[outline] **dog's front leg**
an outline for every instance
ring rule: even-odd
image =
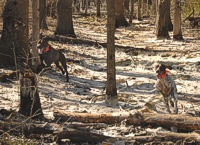
[[[169,105],[169,101],[168,97],[164,97],[164,99],[167,109],[168,112],[171,113]]]

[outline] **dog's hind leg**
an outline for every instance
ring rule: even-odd
[[[62,63],[61,63],[64,69],[66,74],[66,78],[67,82],[69,82],[69,78],[67,69],[66,60],[64,64],[64,62]]]
[[[55,62],[55,63],[58,69],[59,67],[60,71],[61,69],[63,76],[64,74],[65,73],[63,69],[60,65],[59,62]]]
[[[64,54],[61,53],[60,56],[60,63],[62,64],[62,68],[63,67],[66,74],[66,78],[67,82],[69,82],[69,78],[67,68],[66,60]]]
[[[177,104],[178,100],[176,91],[174,91],[172,95],[174,99],[174,103],[175,113],[178,114],[178,108]]]

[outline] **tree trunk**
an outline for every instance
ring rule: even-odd
[[[68,112],[61,110],[57,110],[53,112],[55,117],[60,119],[63,121],[73,122],[94,123],[101,123],[112,124],[119,123],[124,120],[126,120],[126,124],[133,125],[143,125],[147,126],[150,125],[156,127],[162,127],[170,129],[172,127],[176,128],[178,132],[179,131],[190,132],[196,130],[200,130],[200,125],[199,127],[200,121],[200,117],[194,117],[185,115],[169,114],[158,114],[155,112],[152,113],[151,110],[147,110],[142,113],[141,111],[132,113],[131,112],[127,112],[119,113],[121,112],[111,113],[84,113]]]
[[[129,14],[130,9],[129,11],[129,4],[130,0],[124,0],[124,8]]]
[[[132,23],[134,10],[134,0],[131,0],[131,8],[129,21],[130,25]]]
[[[56,3],[56,0],[47,0],[47,5],[46,6],[47,12],[46,10],[47,16],[54,18],[57,18],[56,5],[57,1]]]
[[[0,52],[1,56],[0,59],[1,65],[5,67],[8,66],[16,66],[19,61],[21,62],[25,62],[27,61],[27,57],[30,51],[28,47],[28,31],[29,33],[28,24],[28,0],[22,0],[18,1],[14,0],[7,0],[4,8],[3,15],[3,30],[1,39],[2,43],[2,47],[0,48]]]
[[[158,8],[157,12],[156,25],[156,33],[157,39],[162,39],[169,38],[168,27],[168,22],[165,22],[169,19],[167,19],[168,17],[167,12],[168,14],[167,10],[168,10],[167,8],[168,0],[158,0]]]
[[[40,12],[39,6],[41,2],[41,0],[32,0],[32,16],[33,20],[32,25],[32,40],[31,44],[32,43],[31,47],[32,51],[31,50],[32,56],[32,66],[36,66],[34,67],[33,67],[36,71],[36,68],[35,68],[39,63],[38,54],[37,45],[38,39],[39,41],[40,25],[41,20],[40,17],[41,15],[40,14],[41,10]]]
[[[150,15],[150,2],[151,1],[147,0],[147,14]]]
[[[116,12],[115,21],[115,27],[117,28],[121,26],[126,26],[124,27],[130,26],[130,25],[125,18],[124,13],[123,0],[115,0],[115,14]]]
[[[141,21],[142,20],[141,15],[141,7],[142,3],[141,5],[141,0],[138,0],[138,4],[137,17],[138,21]]]
[[[72,37],[76,37],[74,31],[72,16],[72,0],[58,0],[57,3],[57,9],[58,17],[57,22],[56,33],[60,35],[67,35]]]
[[[89,14],[88,13],[88,0],[85,0],[85,15]]]
[[[174,7],[175,5],[174,14],[174,24],[173,35],[173,39],[176,40],[183,40],[181,28],[181,11],[180,0],[174,0]]]
[[[151,10],[154,16],[155,14],[156,16],[157,6],[157,0],[152,0],[152,6]]]
[[[28,72],[22,72],[22,74],[20,80],[20,106],[19,113],[24,114],[22,115],[29,116],[35,118],[43,117],[43,114],[40,101],[38,89],[37,83],[37,79],[35,75]]]
[[[46,6],[46,0],[40,0],[39,3],[40,18],[40,28],[43,29],[47,30],[48,28],[46,21],[46,11],[47,13]]]
[[[96,3],[97,7],[97,17],[100,17],[101,13],[100,15],[100,10],[101,0],[97,0],[97,5]]]
[[[170,11],[170,7],[171,3],[170,5],[170,0],[166,0],[167,4],[166,5],[167,12],[166,10],[166,18],[165,16],[166,20],[165,22],[167,23],[168,31],[171,31],[169,32],[173,31],[173,25],[171,19]]]
[[[114,39],[115,31],[115,4],[116,0],[107,0],[107,76],[106,93],[107,97],[106,100],[106,104],[113,106],[115,106],[117,103],[117,97],[116,80],[116,76],[115,59],[115,37]],[[122,6],[123,8],[123,5]]]

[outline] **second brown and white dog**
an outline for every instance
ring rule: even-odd
[[[158,64],[157,66],[156,64],[155,70],[157,75],[157,79],[156,88],[162,95],[164,98],[164,99],[168,112],[171,113],[170,109],[170,105],[175,109],[175,113],[178,114],[178,109],[177,104],[178,100],[177,95],[177,88],[175,82],[171,76],[169,75],[169,71],[167,69],[171,70],[172,68],[171,66],[167,66],[163,64]],[[168,103],[170,102],[170,104]]]

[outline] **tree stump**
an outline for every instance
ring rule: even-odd
[[[36,77],[34,74],[30,73],[22,73],[20,77],[20,107],[19,112],[24,115],[27,116],[33,117],[34,118],[38,118],[43,117],[43,114],[40,101],[38,89]]]

